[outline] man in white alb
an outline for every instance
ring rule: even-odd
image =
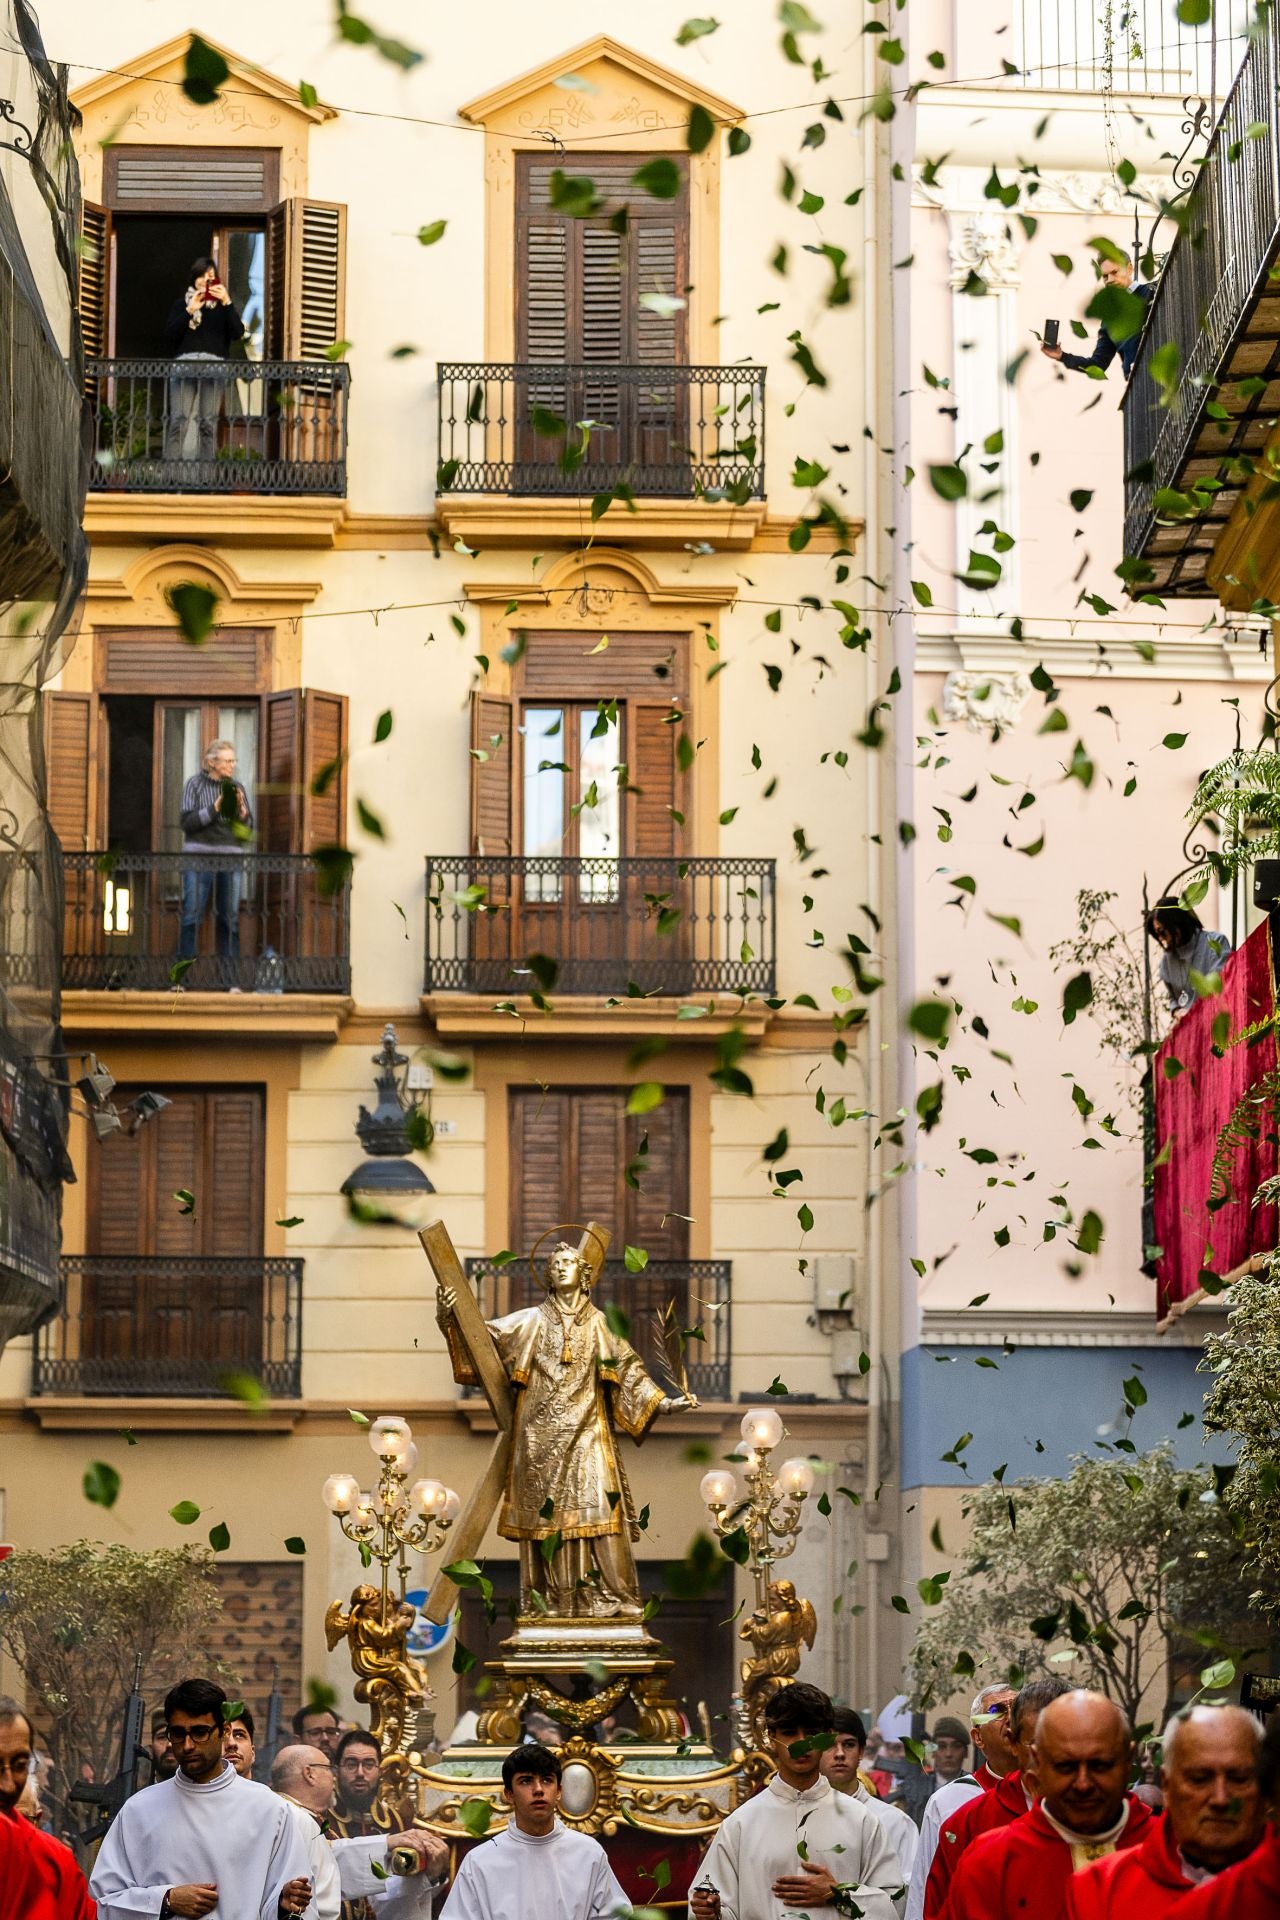
[[[730,1814],[720,1826],[694,1879],[690,1909],[696,1920],[777,1920],[778,1907],[880,1920],[895,1920],[895,1900],[902,1894],[904,1875],[886,1832],[872,1812],[853,1797],[835,1791],[820,1770],[820,1756],[834,1736],[834,1710],[830,1699],[821,1689],[799,1682],[780,1688],[766,1703],[767,1754],[778,1770],[763,1791]]]
[[[560,1798],[561,1764],[555,1752],[534,1743],[517,1747],[502,1764],[503,1794],[513,1813],[505,1830],[471,1850],[464,1858],[440,1920],[608,1920],[631,1913],[632,1904],[613,1875],[602,1847],[594,1839],[562,1825],[555,1817]]]
[[[287,1806],[262,1785],[240,1777],[223,1757],[226,1694],[215,1682],[189,1678],[170,1690],[164,1702],[170,1745],[179,1765],[176,1776],[144,1789],[125,1802],[104,1838],[89,1884],[101,1920],[171,1920],[294,1920],[305,1913],[312,1894],[307,1854]]]
[[[871,1793],[860,1776],[867,1738],[864,1722],[853,1709],[837,1706],[834,1711],[834,1737],[832,1745],[820,1754],[821,1771],[837,1791],[848,1794],[871,1812],[883,1827],[897,1856],[904,1880],[904,1891],[898,1910],[905,1904],[905,1884],[911,1872],[920,1838],[919,1830],[906,1812]]]

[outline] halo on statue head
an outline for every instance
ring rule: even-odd
[[[599,1278],[607,1250],[607,1244],[588,1223],[566,1222],[553,1227],[542,1234],[534,1244],[530,1257],[531,1269],[544,1288],[549,1286],[548,1271],[550,1255],[539,1263],[539,1250],[549,1240],[555,1239],[558,1244],[570,1244],[564,1236],[576,1230],[595,1242],[595,1251],[585,1250],[579,1255],[589,1269],[588,1286],[593,1286]],[[571,1251],[578,1253],[579,1248],[571,1247]]]

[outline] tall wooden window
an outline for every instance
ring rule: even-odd
[[[510,1247],[525,1255],[542,1233],[563,1222],[597,1220],[612,1232],[611,1257],[620,1260],[625,1244],[645,1248],[652,1262],[685,1260],[688,1256],[688,1210],[689,1114],[687,1090],[670,1087],[661,1106],[645,1116],[628,1115],[626,1089],[600,1088],[514,1088],[510,1094]],[[625,1170],[639,1160],[641,1141],[647,1138],[647,1150],[636,1173],[639,1186],[628,1183]]]
[[[121,1257],[118,1268],[89,1270],[83,1320],[84,1355],[97,1360],[172,1361],[176,1370],[185,1369],[194,1357],[211,1366],[251,1366],[260,1356],[263,1320],[262,1281],[253,1264],[262,1257],[264,1170],[264,1093],[261,1087],[220,1087],[206,1091],[171,1086],[163,1089],[172,1105],[134,1136],[115,1136],[91,1156],[86,1252]],[[249,1261],[246,1268],[202,1275],[185,1263],[199,1259]],[[136,1089],[119,1089],[114,1098],[123,1104]]]
[[[89,357],[151,358],[164,355],[164,325],[173,302],[186,288],[191,261],[203,254],[214,258],[248,329],[242,352],[250,359],[317,361],[344,331],[346,209],[341,204],[295,198],[279,200],[279,150],[119,145],[105,155],[103,202],[84,206],[79,317]]]
[[[631,184],[636,171],[655,156],[642,153],[574,155],[571,160],[525,152],[517,155],[516,253],[518,359],[538,363],[610,362],[631,365],[680,364],[688,358],[686,291],[688,276],[689,207],[687,161],[673,155],[681,183],[674,199],[660,201]],[[602,204],[599,213],[583,220],[552,206],[552,175],[558,170],[571,179],[589,180]]]

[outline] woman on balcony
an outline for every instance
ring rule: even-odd
[[[1159,972],[1167,993],[1171,1010],[1176,1014],[1184,1012],[1195,1002],[1197,995],[1191,977],[1193,973],[1206,977],[1220,970],[1223,961],[1232,951],[1231,942],[1224,934],[1205,929],[1194,911],[1181,905],[1176,897],[1168,896],[1159,900],[1147,917],[1146,932],[1162,950]]]
[[[214,260],[204,255],[193,263],[186,292],[175,301],[166,322],[165,346],[176,362],[226,362],[245,332],[244,323],[220,278]],[[185,461],[192,423],[197,428],[199,462],[212,464],[216,456],[217,429],[226,381],[210,374],[196,373],[170,380],[165,440],[165,461]]]

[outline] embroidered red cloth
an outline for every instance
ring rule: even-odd
[[[1274,1129],[1265,1123],[1258,1136],[1242,1145],[1234,1157],[1230,1200],[1210,1213],[1211,1171],[1219,1133],[1244,1093],[1277,1066],[1276,1036],[1273,1031],[1251,1045],[1230,1048],[1220,1059],[1212,1051],[1213,1022],[1225,1009],[1233,1034],[1274,1012],[1276,1002],[1269,923],[1263,922],[1222,966],[1222,995],[1198,1001],[1180,1018],[1157,1052],[1153,1065],[1157,1149],[1153,1192],[1155,1241],[1163,1251],[1158,1262],[1158,1319],[1197,1292],[1202,1269],[1224,1276],[1255,1253],[1276,1247],[1276,1208],[1254,1208],[1252,1199],[1261,1181],[1277,1171]]]

